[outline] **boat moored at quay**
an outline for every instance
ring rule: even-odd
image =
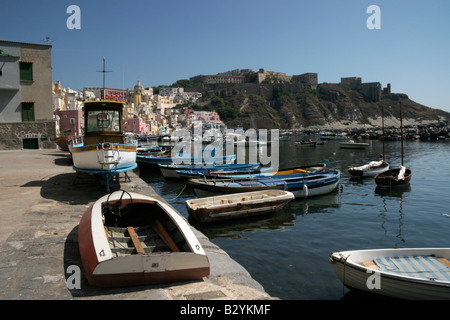
[[[72,139],[68,147],[72,157],[74,171],[81,172],[99,176],[105,180],[108,189],[111,178],[119,173],[128,171],[137,167],[136,158],[137,143],[131,141],[127,142],[123,133],[122,123],[123,103],[111,101],[85,101],[84,106],[85,130],[84,136],[76,139]]]

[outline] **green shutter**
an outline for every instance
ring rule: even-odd
[[[33,63],[27,62],[20,62],[20,80],[31,81],[33,80]]]
[[[22,121],[35,121],[34,116],[34,103],[24,103],[26,102],[22,103]]]

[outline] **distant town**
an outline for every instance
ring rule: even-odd
[[[37,44],[0,40],[0,149],[14,149],[29,148],[33,149],[54,148],[54,139],[60,136],[83,135],[84,122],[82,107],[84,101],[95,100],[119,101],[125,103],[123,125],[125,132],[141,136],[164,136],[179,128],[191,129],[199,125],[214,128],[224,129],[225,125],[217,111],[199,110],[194,107],[202,100],[202,95],[211,92],[226,95],[232,92],[243,92],[247,95],[258,95],[268,100],[273,99],[278,89],[284,92],[299,93],[309,90],[319,90],[322,97],[328,101],[333,101],[339,98],[339,94],[329,89],[334,87],[358,91],[368,102],[377,102],[385,95],[389,95],[391,90],[390,83],[384,89],[379,82],[363,83],[361,77],[348,77],[335,84],[318,84],[318,73],[307,73],[289,76],[284,73],[264,70],[238,69],[227,71],[213,75],[199,75],[186,79],[180,80],[169,86],[147,87],[137,79],[133,89],[123,89],[98,86],[85,86],[82,91],[73,90],[57,80],[52,79],[51,45]]]

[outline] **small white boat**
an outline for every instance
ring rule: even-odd
[[[360,290],[394,298],[423,300],[430,299],[450,299],[450,248],[407,248],[403,249],[377,249],[334,252],[330,255],[330,260],[340,281],[347,287],[354,290]]]
[[[364,149],[368,147],[369,145],[368,143],[358,142],[353,141],[355,140],[350,140],[346,142],[342,142],[338,145],[340,145],[340,148],[353,149]]]
[[[379,160],[381,161],[372,161],[368,164],[362,166],[354,167],[349,168],[348,171],[353,177],[372,177],[377,175],[388,170],[389,170],[389,164],[383,160]]]
[[[227,220],[245,217],[252,217],[276,211],[282,209],[287,203],[295,198],[294,194],[288,191],[278,190],[263,190],[261,191],[247,192],[216,196],[187,200],[185,203],[189,214],[194,218],[202,222],[209,222]]]
[[[89,284],[102,287],[111,287],[182,281],[197,280],[209,275],[210,269],[208,258],[198,239],[185,219],[171,207],[160,199],[139,194],[122,191],[117,191],[99,199],[84,213],[79,224],[78,235],[79,248],[82,261]]]

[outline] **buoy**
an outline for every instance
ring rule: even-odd
[[[305,183],[303,187],[304,197],[307,198],[308,194],[308,188],[306,184]]]

